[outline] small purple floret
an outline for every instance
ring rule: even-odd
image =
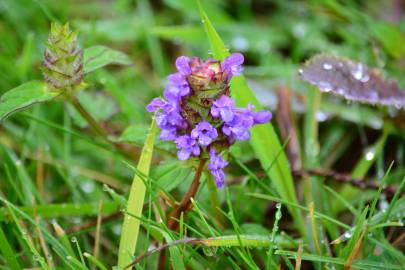
[[[235,107],[234,102],[231,98],[225,95],[223,95],[213,103],[213,105],[211,108],[211,115],[215,118],[221,117],[221,119],[225,122],[229,122],[233,120]]]
[[[205,121],[201,121],[191,132],[191,137],[197,139],[198,139],[198,143],[202,146],[206,146],[210,144],[213,140],[217,138],[218,134],[216,129],[209,123]]]
[[[209,155],[210,153],[210,162],[208,166],[208,168],[214,177],[216,183],[218,188],[222,188],[224,186],[225,180],[225,175],[223,171],[223,167],[224,169],[228,164],[228,162],[221,157],[217,155],[214,149],[211,149]]]
[[[179,72],[184,75],[189,75],[191,72],[190,63],[190,58],[185,56],[181,56],[176,59],[176,67]]]
[[[232,54],[223,61],[221,66],[223,71],[227,70],[229,75],[228,76],[229,80],[232,76],[239,76],[243,70],[242,65],[244,61],[244,58],[242,54],[238,53],[233,53],[235,54]]]
[[[175,141],[177,149],[179,149],[177,155],[180,160],[186,160],[190,157],[191,153],[194,156],[198,156],[200,153],[200,149],[195,139],[188,135],[183,135],[178,137]]]

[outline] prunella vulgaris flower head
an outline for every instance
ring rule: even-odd
[[[237,108],[230,95],[229,86],[230,81],[233,76],[239,76],[243,70],[242,66],[244,59],[243,55],[239,53],[234,53],[221,62],[217,60],[211,59],[204,61],[196,57],[191,58],[184,56],[177,58],[176,63],[177,72],[168,76],[168,84],[163,94],[163,98],[155,98],[145,108],[150,112],[156,112],[156,121],[161,130],[160,139],[174,141],[178,150],[177,156],[181,160],[186,160],[192,156],[198,158],[205,158],[209,157],[210,161],[208,167],[215,180],[218,187],[222,187],[225,183],[225,174],[223,170],[229,163],[221,157],[221,153],[228,149],[236,140],[247,140],[251,137],[249,130],[253,125],[267,123],[271,118],[271,113],[267,111],[253,112],[254,107],[249,104],[247,108]]]

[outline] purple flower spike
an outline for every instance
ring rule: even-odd
[[[234,111],[235,107],[234,102],[230,97],[224,95],[214,102],[213,101],[213,105],[211,109],[211,114],[214,118],[218,118],[220,115],[221,119],[225,122],[231,122],[234,116]]]
[[[176,67],[179,72],[184,75],[189,75],[191,72],[190,63],[189,65],[190,59],[190,58],[185,56],[181,56],[176,59]]]
[[[228,57],[222,62],[222,69],[223,71],[227,70],[228,72],[228,76],[229,80],[232,76],[239,76],[243,70],[242,65],[244,61],[244,58],[242,54],[238,53],[233,53],[235,54],[232,54]]]
[[[217,138],[218,136],[217,129],[213,128],[211,124],[205,121],[201,121],[191,132],[191,137],[195,139],[198,139],[198,143],[202,146],[206,146],[210,144],[213,140]]]
[[[216,183],[218,188],[222,188],[224,186],[225,182],[225,175],[223,171],[223,167],[224,169],[228,164],[228,162],[221,157],[217,155],[216,154],[214,149],[211,149],[209,155],[210,153],[210,162],[208,166],[208,168],[214,177]]]
[[[191,154],[197,157],[200,153],[200,149],[195,140],[188,135],[182,135],[184,136],[179,136],[175,141],[177,149],[179,149],[177,155],[180,160],[187,160],[190,156]]]

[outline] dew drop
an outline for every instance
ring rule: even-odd
[[[112,229],[111,227],[113,233],[116,235],[120,235],[122,230],[122,226],[121,224],[117,224],[113,226],[112,225]]]
[[[385,212],[386,210],[389,206],[389,204],[386,199],[383,199],[379,201],[379,207],[381,211]]]
[[[331,85],[327,82],[322,81],[318,83],[318,85],[321,91],[326,92],[330,92],[332,90]]]
[[[281,207],[281,203],[277,203],[276,206],[277,209],[280,209]]]
[[[362,75],[362,78],[359,80],[363,83],[365,83],[369,81],[370,77],[366,72],[363,77]]]
[[[353,77],[357,80],[361,80],[363,76],[363,70],[364,68],[362,64],[358,63],[354,69],[352,69],[351,73]]]
[[[373,160],[375,156],[375,152],[374,149],[371,149],[367,151],[365,155],[365,159],[368,161],[369,161]]]
[[[352,236],[352,232],[350,231],[346,231],[348,232],[345,232],[344,236],[346,239],[350,239]]]
[[[76,237],[72,237],[71,240],[72,243],[76,243],[77,242],[77,238]]]
[[[332,65],[328,63],[324,63],[323,65],[323,69],[325,70],[329,70],[333,69],[333,66]]]
[[[317,111],[316,113],[316,117],[319,122],[323,122],[327,120],[329,116],[328,115],[328,114],[322,111]]]
[[[301,69],[298,70],[299,74],[303,74],[303,69],[299,68]]]
[[[94,186],[95,187],[93,182],[89,181],[84,181],[80,183],[80,188],[86,193],[90,193],[94,190]]]

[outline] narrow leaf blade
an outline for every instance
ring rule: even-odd
[[[145,184],[142,178],[136,173],[133,180],[128,200],[126,212],[130,214],[125,214],[124,219],[119,247],[118,266],[123,268],[131,263],[132,257],[135,251],[138,235],[139,234],[140,220],[135,217],[139,217],[142,215],[142,211],[146,190]],[[156,132],[156,123],[153,119],[150,130],[145,142],[137,168],[137,170],[147,176],[148,176],[151,162],[154,144],[154,140]]]
[[[297,199],[295,193],[293,181],[287,158],[283,150],[277,135],[271,123],[265,125],[258,125],[252,128],[251,133],[251,138],[250,142],[256,154],[260,161],[262,166],[280,194],[282,198],[290,202],[297,204]],[[232,97],[235,99],[238,106],[246,107],[250,103],[254,105],[256,109],[261,110],[261,105],[248,85],[245,78],[241,75],[233,78],[231,84]],[[198,3],[201,17],[213,55],[217,59],[223,60],[229,53],[220,37],[211,23],[199,0]],[[304,235],[304,227],[299,210],[289,207],[289,210],[295,221],[297,226]],[[268,170],[269,166],[274,165]]]

